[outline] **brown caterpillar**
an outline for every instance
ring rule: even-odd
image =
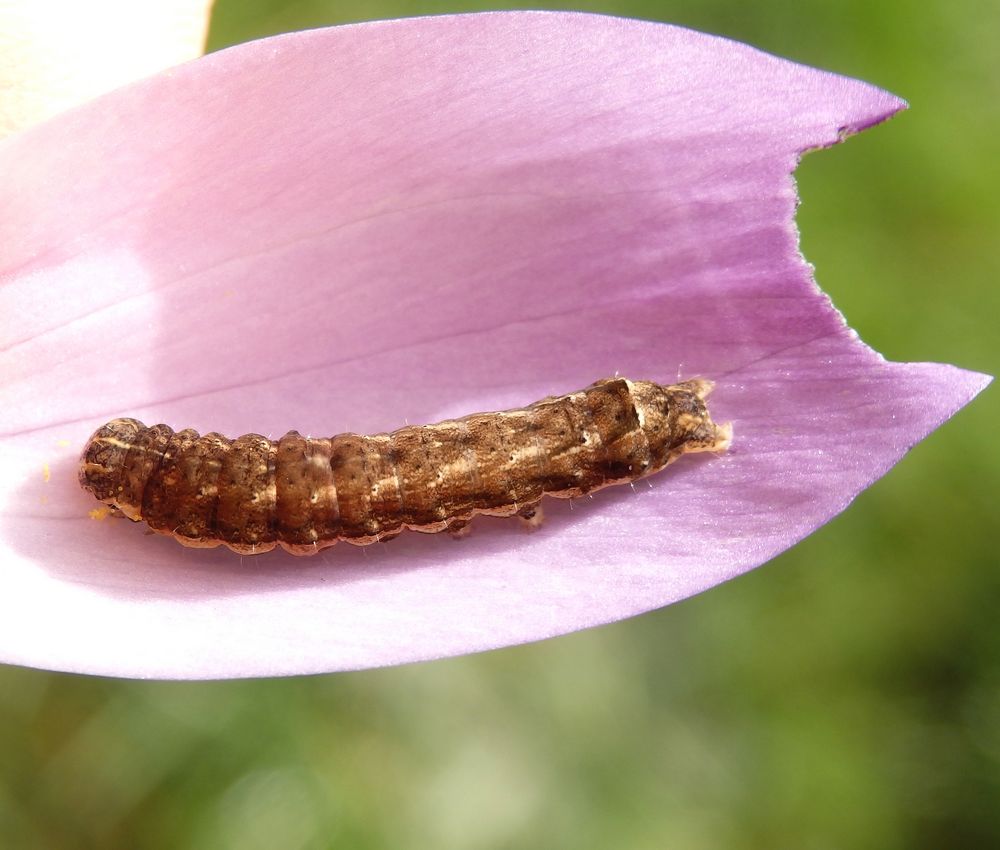
[[[706,379],[695,379],[670,386],[612,377],[578,392],[543,399],[523,409],[486,413],[369,436],[348,433],[329,438],[306,438],[293,430],[276,442],[254,433],[231,440],[214,432],[201,436],[191,428],[175,433],[166,424],[147,427],[133,418],[115,419],[98,429],[83,449],[79,474],[80,485],[132,521],[145,520],[153,531],[171,535],[188,547],[213,547],[223,544],[242,554],[258,554],[280,546],[295,555],[308,555],[342,540],[361,546],[394,537],[406,528],[422,532],[461,531],[475,514],[535,518],[542,495],[570,498],[653,474],[686,452],[723,451],[731,444],[732,425],[715,426],[703,401],[714,386]]]

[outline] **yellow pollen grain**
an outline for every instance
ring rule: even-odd
[[[43,463],[42,469],[43,479],[45,483],[49,482],[51,475],[50,468],[48,463]]]
[[[88,513],[88,515],[91,519],[100,521],[105,519],[111,514],[110,509],[106,507],[92,509]]]

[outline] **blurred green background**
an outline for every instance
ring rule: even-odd
[[[996,538],[1000,393],[994,388],[925,442],[834,522],[762,569],[700,597],[631,621],[535,645],[405,668],[285,680],[214,683],[127,682],[0,667],[0,846],[59,848],[658,848],[796,848],[1000,848],[1000,576]],[[893,360],[942,360],[998,373],[1000,142],[1000,5],[993,0],[942,2],[679,2],[583,3],[576,8],[668,21],[735,38],[798,61],[869,80],[910,100],[912,109],[888,124],[805,159],[798,173],[803,248],[823,286],[865,340]],[[365,19],[487,8],[483,3],[218,0],[208,49],[281,31]]]

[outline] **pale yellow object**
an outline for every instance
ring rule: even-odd
[[[209,0],[11,0],[0,0],[0,138],[118,87],[196,57],[203,52],[212,4]]]

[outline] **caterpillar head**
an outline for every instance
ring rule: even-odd
[[[633,396],[643,429],[649,442],[654,463],[651,471],[660,468],[682,454],[690,452],[719,452],[728,449],[732,439],[732,423],[717,425],[713,422],[705,401],[714,386],[712,382],[700,377],[674,385],[663,385],[642,381],[633,382]]]

